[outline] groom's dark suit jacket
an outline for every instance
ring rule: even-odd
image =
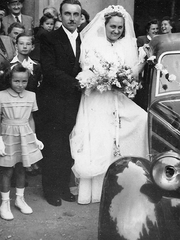
[[[76,56],[75,56],[69,40],[65,32],[61,26],[58,30],[50,32],[51,33],[42,34],[40,40],[40,56],[43,75],[43,79],[38,96],[40,121],[41,131],[40,130],[41,140],[45,143],[43,166],[44,164],[43,177],[43,184],[44,190],[51,188],[55,190],[66,187],[69,183],[72,162],[69,145],[69,135],[72,129],[75,124],[76,116],[78,109],[81,94],[77,87],[77,81],[75,78],[80,70],[79,62],[80,50],[80,36],[76,40]]]

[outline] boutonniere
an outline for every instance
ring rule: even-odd
[[[33,73],[33,63],[32,62],[24,61],[22,62],[22,66],[28,69],[29,70],[32,75]]]

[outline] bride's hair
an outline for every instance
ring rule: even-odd
[[[118,12],[112,12],[104,15],[105,21],[105,26],[106,26],[108,22],[109,22],[111,18],[117,16],[123,18],[124,26],[124,28],[120,38],[123,38],[125,35],[125,22],[124,15],[122,13]]]

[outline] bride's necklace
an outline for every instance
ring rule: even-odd
[[[107,41],[112,45],[110,46],[114,46],[115,42],[110,41],[107,37]]]

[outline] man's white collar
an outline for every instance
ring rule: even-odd
[[[14,15],[15,14],[10,14],[12,15],[15,20],[17,16],[18,18],[21,22],[22,18],[22,14],[20,13],[18,16]]]
[[[64,30],[68,37],[68,38],[72,38],[76,39],[78,35],[77,29],[72,33],[68,30],[62,25],[63,30]]]

